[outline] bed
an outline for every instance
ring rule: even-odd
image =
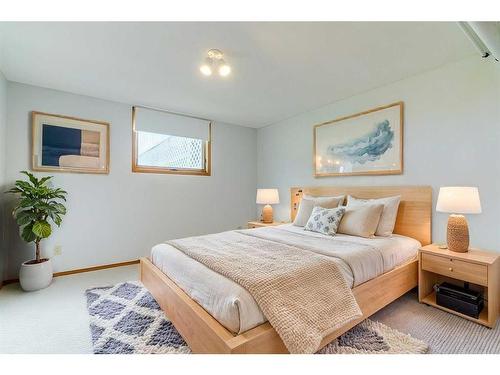
[[[243,287],[208,268],[167,244],[159,244],[153,248],[151,259],[141,259],[141,279],[195,353],[287,353],[287,349],[252,297]],[[349,194],[362,198],[375,198],[402,195],[393,237],[386,238],[364,239],[352,236],[338,235],[334,239],[340,243],[357,248],[369,245],[377,250],[371,256],[363,255],[358,272],[354,272],[340,259],[339,267],[349,284],[362,313],[361,317],[350,322],[324,337],[321,346],[325,345],[364,319],[388,304],[417,285],[417,270],[416,253],[419,247],[431,243],[431,187],[331,187],[291,188],[291,220],[295,217],[302,195],[306,193],[315,196]],[[291,225],[285,225],[278,227],[247,230],[254,236],[284,236],[299,241],[307,241],[322,251],[328,250],[325,246],[324,235],[309,233]]]

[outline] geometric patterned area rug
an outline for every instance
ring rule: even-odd
[[[86,290],[87,306],[90,318],[90,329],[94,354],[152,354],[175,353],[190,353],[190,349],[151,295],[140,282],[124,282],[111,287],[102,287]]]
[[[87,304],[90,320],[90,329],[94,354],[145,354],[190,353],[190,349],[151,295],[141,283],[135,281],[122,283],[109,287],[100,287],[86,290]],[[427,352],[428,346],[423,342],[380,323],[367,319],[356,326],[320,350],[317,354],[418,354]]]
[[[317,354],[423,354],[427,353],[429,348],[427,344],[420,340],[391,328],[379,322],[366,319],[323,348]]]

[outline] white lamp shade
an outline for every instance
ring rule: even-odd
[[[463,214],[477,214],[482,212],[479,194],[477,187],[441,187],[440,189],[436,207],[436,210],[440,212]]]
[[[259,204],[279,204],[279,194],[277,189],[257,189],[256,203]]]

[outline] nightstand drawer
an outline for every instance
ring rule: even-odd
[[[421,268],[424,270],[436,273],[480,285],[487,286],[488,282],[487,273],[487,266],[446,257],[433,255],[425,253],[422,253],[422,263]]]

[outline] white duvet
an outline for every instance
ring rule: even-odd
[[[306,251],[311,251],[335,258],[348,284],[353,287],[378,276],[415,257],[420,243],[412,238],[401,236],[364,238],[339,234],[333,237],[313,232],[305,231],[300,227],[287,224],[281,226],[244,230],[246,234],[302,248]],[[250,294],[243,288],[231,280],[215,272],[167,244],[160,244],[153,247],[151,257],[154,264],[159,268],[193,299],[197,302],[225,327],[234,333],[241,333],[266,321],[260,309]]]

